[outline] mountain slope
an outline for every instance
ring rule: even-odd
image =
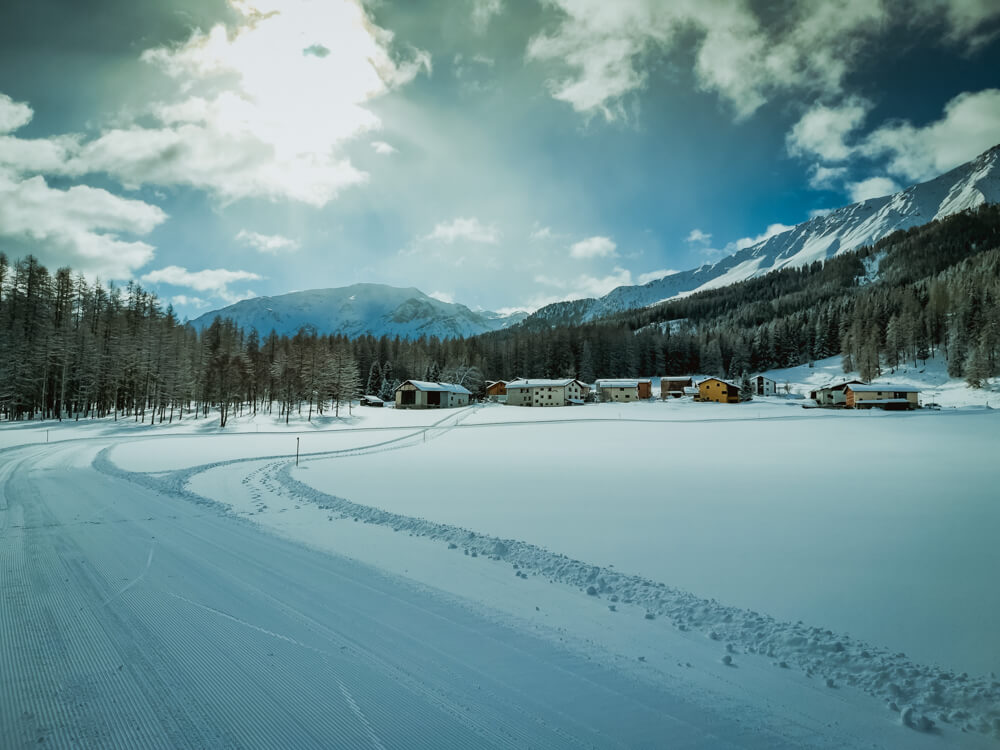
[[[892,195],[852,204],[773,236],[710,265],[664,277],[640,286],[621,286],[600,298],[556,303],[539,309],[527,321],[547,325],[569,324],[583,322],[625,310],[647,306],[677,296],[724,286],[786,267],[802,266],[871,244],[895,231],[921,225],[983,204],[1000,202],[1000,149],[998,145],[974,159],[930,181],[910,187]]]
[[[447,303],[431,297],[415,288],[400,288],[379,284],[356,284],[347,287],[301,291],[270,297],[258,297],[241,301],[227,307],[206,313],[191,322],[198,329],[206,328],[218,316],[231,319],[245,330],[254,328],[264,335],[273,330],[280,334],[293,335],[303,327],[313,327],[321,334],[341,334],[352,338],[368,334],[417,338],[423,335],[441,337],[464,337],[504,328],[525,318],[525,312],[505,316],[486,311],[476,312],[461,304]]]

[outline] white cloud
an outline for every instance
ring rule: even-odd
[[[200,297],[184,295],[175,295],[170,298],[171,305],[180,306],[193,307],[200,309],[209,306],[210,303]]]
[[[836,3],[795,2],[782,4],[780,23],[765,21],[755,13],[760,4],[745,0],[727,2],[640,0],[543,0],[543,4],[557,11],[557,25],[535,36],[528,45],[527,59],[550,65],[551,75],[547,82],[552,96],[586,115],[602,114],[608,121],[624,116],[623,98],[647,85],[649,60],[693,44],[693,70],[699,88],[716,94],[730,106],[737,119],[748,117],[778,93],[800,93],[832,101],[844,97],[847,79],[881,36],[898,32],[899,26],[933,29],[944,26],[951,42],[975,47],[995,35],[1000,6],[993,0],[919,0],[915,3],[891,3],[880,0],[848,0]]]
[[[787,135],[786,142],[789,153],[794,156],[815,155],[824,161],[831,162],[844,161],[850,157],[852,151],[846,142],[846,138],[861,126],[871,106],[867,101],[854,97],[836,106],[816,105],[806,112]]]
[[[54,265],[68,265],[83,273],[110,279],[125,279],[154,256],[154,248],[146,242],[122,239],[122,235],[146,235],[166,219],[166,214],[157,207],[138,200],[123,199],[105,190],[83,185],[72,186],[66,190],[51,188],[40,175],[24,179],[4,170],[0,164],[0,236],[30,242],[34,253],[44,262]]]
[[[848,171],[847,167],[829,167],[818,164],[814,164],[810,169],[809,178],[809,183],[810,187],[820,190],[827,189],[832,189],[839,183],[845,179]]]
[[[644,273],[639,275],[636,282],[641,285],[678,273],[679,271],[672,269],[662,269]]]
[[[25,103],[19,102],[15,102],[12,98],[5,94],[0,93],[0,133],[8,133],[16,130],[28,123],[33,118],[33,112],[30,106]]]
[[[439,291],[435,291],[428,294],[428,296],[443,302],[448,303],[454,303],[454,295],[451,293]]]
[[[755,237],[747,237],[741,238],[732,243],[728,243],[726,247],[727,255],[759,243],[764,241],[778,234],[780,234],[794,228],[794,225],[785,225],[781,223],[773,223],[767,227],[765,231]]]
[[[374,141],[370,144],[375,152],[380,155],[390,155],[398,152],[398,150],[389,143],[382,141]]]
[[[908,122],[891,123],[875,130],[856,149],[858,153],[870,157],[888,157],[887,172],[906,181],[923,181],[934,177],[976,156],[1000,142],[1000,89],[988,89],[977,92],[964,92],[951,100],[945,105],[943,117],[920,128]]]
[[[723,248],[713,247],[704,242],[697,252],[709,262],[713,262],[764,241],[776,235],[794,228],[794,225],[787,225],[779,223],[770,224],[759,236],[745,237],[729,242]]]
[[[492,19],[503,12],[504,8],[504,4],[503,0],[472,0],[472,22],[473,30],[477,33],[484,33]]]
[[[500,239],[500,233],[496,225],[485,225],[476,217],[465,218],[460,217],[447,222],[438,223],[431,232],[423,238],[424,240],[439,241],[451,244],[457,241],[464,241],[491,244],[497,244]]]
[[[1000,142],[1000,89],[988,89],[977,92],[964,92],[946,103],[941,118],[920,127],[906,121],[892,121],[849,143],[848,139],[864,118],[864,105],[849,103],[840,108],[815,107],[803,117],[788,136],[787,142],[790,153],[801,156],[816,156],[825,161],[838,162],[864,160],[882,162],[885,174],[860,181],[848,182],[849,167],[817,163],[810,168],[809,185],[816,189],[845,189],[854,202],[897,192],[902,184],[929,180],[971,159]]]
[[[814,209],[809,211],[809,218],[813,219],[827,216],[835,210],[830,208],[825,208],[821,209]]]
[[[852,202],[861,202],[868,199],[890,195],[900,190],[900,186],[896,182],[889,178],[885,177],[873,177],[862,181],[850,183],[846,186]]]
[[[978,48],[995,38],[1000,32],[1000,27],[995,23],[989,24],[1000,16],[1000,6],[993,0],[932,0],[925,3],[922,9],[926,14],[934,14],[943,11],[950,27],[949,38],[956,43],[966,40],[973,49]]]
[[[529,236],[529,239],[533,241],[539,241],[553,239],[555,236],[550,226],[540,226],[536,223]]]
[[[173,265],[145,273],[141,278],[142,282],[187,287],[200,292],[210,292],[229,303],[231,303],[254,296],[252,292],[237,294],[230,291],[229,285],[235,282],[260,280],[264,278],[255,273],[241,270],[209,269],[198,271],[190,271],[183,267]]]
[[[284,253],[293,252],[301,247],[298,241],[279,235],[268,235],[246,230],[242,230],[236,235],[235,240],[240,243],[253,248],[262,253],[278,255]]]
[[[749,116],[775,92],[794,90],[822,94],[839,92],[856,52],[885,19],[881,3],[862,0],[827,5],[807,3],[789,6],[782,24],[761,24],[746,0],[721,4],[686,0],[666,4],[656,0],[546,0],[562,14],[556,30],[535,36],[528,45],[528,59],[564,65],[569,73],[549,80],[552,96],[587,114],[601,113],[609,120],[622,115],[622,97],[647,85],[645,66],[647,56],[669,52],[680,40],[695,37],[694,70],[700,88],[719,94],[732,108],[737,118]]]
[[[691,231],[686,238],[686,242],[694,244],[699,244],[706,245],[711,241],[712,235],[704,232],[700,228],[696,228],[691,230]]]
[[[570,247],[570,256],[577,259],[586,259],[600,257],[613,257],[617,255],[616,249],[617,245],[611,238],[604,236],[594,236],[575,243]]]
[[[182,44],[145,50],[141,60],[156,66],[177,82],[178,94],[174,100],[151,103],[142,114],[144,125],[133,119],[86,142],[79,136],[65,136],[45,141],[4,140],[0,145],[0,157],[19,170],[74,176],[104,172],[131,189],[144,185],[189,186],[208,191],[225,202],[250,197],[296,201],[319,207],[328,203],[344,188],[366,182],[369,176],[352,165],[339,149],[352,138],[380,128],[380,119],[367,107],[371,101],[409,82],[422,71],[431,71],[429,54],[415,49],[402,61],[392,54],[393,34],[375,25],[358,0],[331,0],[321,3],[299,0],[228,0],[238,21],[232,28],[219,23],[207,32],[197,30]],[[30,120],[30,108],[9,101],[0,99],[0,134]]]
[[[543,275],[535,276],[535,282],[561,290],[568,290],[565,294],[553,296],[549,295],[536,297],[529,306],[533,309],[555,302],[572,300],[590,297],[601,297],[608,293],[618,286],[629,285],[633,283],[631,273],[626,269],[616,266],[611,273],[605,276],[594,276],[585,274],[566,279]]]

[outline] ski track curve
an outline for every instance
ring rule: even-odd
[[[936,723],[1000,739],[1000,682],[994,677],[977,676],[913,662],[904,655],[820,627],[778,621],[764,614],[727,606],[643,577],[596,566],[517,540],[492,537],[468,529],[388,512],[331,495],[293,478],[288,456],[247,457],[193,467],[161,477],[123,471],[109,462],[106,450],[100,456],[101,470],[115,472],[134,481],[147,482],[200,503],[216,503],[187,489],[187,483],[195,474],[241,463],[264,463],[248,473],[243,481],[257,498],[280,493],[300,501],[309,501],[345,520],[349,519],[388,527],[462,549],[464,553],[506,562],[525,573],[577,587],[583,592],[593,587],[600,597],[616,596],[624,603],[637,603],[646,609],[648,618],[665,617],[679,630],[697,633],[716,641],[733,652],[763,656],[779,669],[794,669],[832,685],[847,684],[880,700],[901,716],[908,707],[913,712],[913,728],[928,728]],[[403,449],[425,439],[433,439],[461,427],[500,427],[510,423],[462,425],[469,411],[405,436],[351,449],[302,454],[303,463]],[[567,420],[539,420],[529,424],[567,424]]]
[[[794,746],[761,726],[750,727],[596,664],[534,636],[500,625],[399,579],[350,560],[328,556],[265,533],[250,522],[240,523],[203,497],[197,505],[180,501],[170,482],[111,469],[106,448],[93,462],[103,473],[74,464],[81,447],[23,451],[0,467],[0,746],[128,748],[331,747],[504,748],[661,747],[666,736],[676,748],[765,748]]]

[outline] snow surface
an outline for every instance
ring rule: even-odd
[[[942,411],[895,413],[803,409],[804,398],[772,397],[738,405],[696,404],[689,399],[540,410],[497,405],[437,411],[359,409],[340,419],[234,418],[224,431],[211,419],[153,426],[105,420],[2,426],[0,476],[0,568],[17,613],[75,598],[67,613],[48,620],[30,649],[3,649],[27,624],[0,613],[0,669],[20,675],[0,698],[0,737],[29,737],[22,714],[51,711],[86,687],[60,692],[49,684],[83,685],[89,679],[121,706],[125,698],[85,669],[28,671],[48,641],[69,655],[103,631],[118,639],[99,646],[107,654],[136,637],[100,613],[72,637],[73,613],[93,595],[76,577],[46,572],[44,605],[34,605],[23,556],[32,542],[34,565],[58,565],[60,545],[99,573],[97,605],[141,613],[145,647],[156,648],[160,627],[180,628],[183,638],[230,655],[244,676],[257,669],[212,640],[232,634],[209,623],[256,629],[261,638],[310,642],[286,621],[288,596],[300,597],[295,611],[306,612],[311,592],[296,588],[297,545],[355,560],[400,578],[391,596],[433,602],[434,617],[456,618],[452,605],[469,609],[479,621],[533,636],[603,670],[596,684],[632,679],[644,705],[666,700],[671,716],[693,730],[692,747],[988,747],[1000,734],[1000,647],[994,631],[1000,612],[997,482],[1000,415],[984,405],[995,391],[974,391],[944,377],[941,362],[886,373],[886,381],[934,386]],[[343,700],[358,732],[392,733],[391,705],[359,696],[354,681],[343,681]],[[253,600],[211,586],[248,586],[260,567],[237,572],[221,549],[240,549],[284,581]],[[798,393],[843,375],[837,358],[767,375]],[[85,710],[55,723],[42,719],[38,736],[67,741],[52,725],[77,732],[104,721]],[[510,715],[485,697],[472,708],[482,727],[507,727]],[[491,647],[455,657],[474,670],[512,657]],[[338,636],[364,645],[368,626],[357,630],[355,601]],[[516,658],[520,676],[546,696],[554,686]],[[646,715],[622,743],[634,746],[662,717]],[[365,568],[333,574],[382,590]],[[602,714],[593,694],[574,703],[574,715]],[[413,669],[412,654],[383,640],[404,671]],[[608,736],[569,734],[594,745],[614,744]],[[224,574],[187,591],[206,569]],[[448,650],[456,632],[447,628],[435,647]],[[169,667],[189,675],[198,666],[188,659]],[[553,705],[528,710],[545,724]],[[204,694],[222,723],[232,715]],[[348,564],[310,558],[309,569]],[[455,697],[458,685],[444,681],[435,688]],[[606,711],[636,711],[634,704],[611,703]],[[717,729],[712,741],[699,734],[707,722]],[[298,716],[301,705],[284,703],[282,709]],[[303,669],[290,659],[280,674]],[[360,678],[368,691],[381,677]]]

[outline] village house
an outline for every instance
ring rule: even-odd
[[[652,389],[651,380],[647,379],[598,379],[595,384],[598,400],[604,402],[630,402],[651,397]]]
[[[447,408],[466,406],[470,404],[471,392],[463,386],[455,384],[412,380],[407,380],[397,387],[395,391],[395,408],[408,409]]]
[[[507,398],[506,405],[544,407],[578,405],[582,405],[590,388],[581,382],[572,378],[564,379],[519,379],[506,383]]]
[[[777,392],[777,385],[775,381],[762,375],[757,375],[750,379],[752,393],[757,396],[774,396]]]
[[[648,399],[652,398],[652,379],[638,379],[638,395],[639,399]]]
[[[674,398],[679,398],[685,395],[685,389],[695,386],[691,376],[668,376],[661,378],[660,382],[661,394],[661,398],[665,399],[669,397]]]
[[[734,383],[718,378],[713,377],[701,381],[698,385],[698,395],[696,400],[701,401],[724,403],[738,403],[740,399],[740,386]]]
[[[507,381],[501,380],[489,381],[486,386],[486,398],[488,400],[500,403],[505,403],[507,399]]]
[[[863,409],[876,407],[888,410],[906,410],[919,408],[918,395],[921,389],[911,386],[905,386],[889,384],[848,384],[845,389],[845,404],[848,408]]]
[[[810,398],[814,400],[819,406],[846,406],[846,401],[845,388],[851,384],[864,384],[859,380],[850,380],[836,384],[830,384],[821,387],[810,392]]]

